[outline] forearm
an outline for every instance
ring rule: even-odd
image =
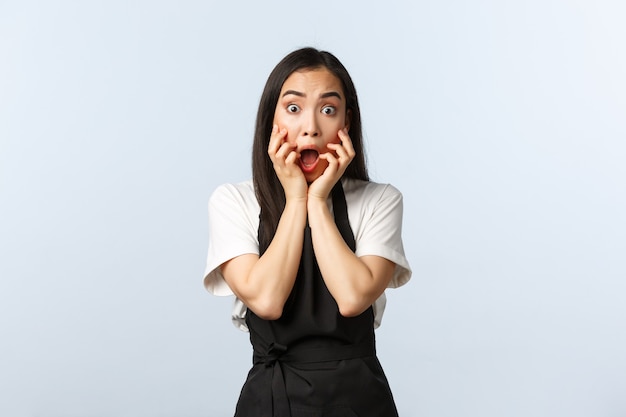
[[[234,271],[230,274],[232,278],[227,280],[239,298],[256,314],[265,319],[276,319],[281,316],[284,304],[292,290],[298,270],[301,256],[304,230],[306,222],[306,200],[288,201],[282,214],[274,237],[264,254],[255,260],[247,269],[244,265],[243,270]],[[227,278],[227,271],[223,270],[224,274]]]
[[[375,274],[362,259],[358,258],[345,242],[336,225],[332,214],[325,201],[309,199],[308,206],[309,224],[311,228],[313,245],[317,261],[323,278],[329,291],[337,303],[341,314],[345,316],[355,316],[366,310],[380,295],[384,290],[388,282],[387,278]]]

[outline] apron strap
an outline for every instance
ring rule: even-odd
[[[347,210],[347,204],[345,198],[345,194],[340,180],[336,183],[331,192],[333,207],[334,218],[338,228],[344,240],[350,249],[354,252],[356,249],[355,239],[351,228],[349,222]]]

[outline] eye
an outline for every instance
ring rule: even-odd
[[[326,106],[322,108],[321,112],[326,115],[332,115],[336,113],[336,108],[333,106]]]
[[[299,106],[298,106],[294,104],[291,104],[287,106],[287,111],[293,113],[295,113],[299,111],[300,110]]]

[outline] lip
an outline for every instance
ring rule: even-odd
[[[313,150],[318,152],[318,156],[312,164],[304,164],[302,160],[300,158],[299,161],[299,165],[302,171],[306,173],[309,173],[314,171],[318,164],[320,160],[319,155],[319,151],[314,147],[306,147],[308,148],[301,149],[300,153],[301,152],[305,150]]]

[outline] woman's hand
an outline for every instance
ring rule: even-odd
[[[275,123],[272,130],[268,149],[268,153],[278,178],[280,181],[284,190],[286,199],[307,199],[307,183],[303,173],[298,164],[299,155],[296,150],[296,146],[289,144],[286,139],[287,131],[284,127],[280,131]]]
[[[325,203],[333,187],[341,177],[355,156],[355,152],[350,138],[347,132],[347,127],[337,132],[341,143],[329,143],[327,146],[330,151],[319,155],[319,158],[327,161],[328,165],[323,174],[309,185],[308,195],[309,199],[317,199]]]

